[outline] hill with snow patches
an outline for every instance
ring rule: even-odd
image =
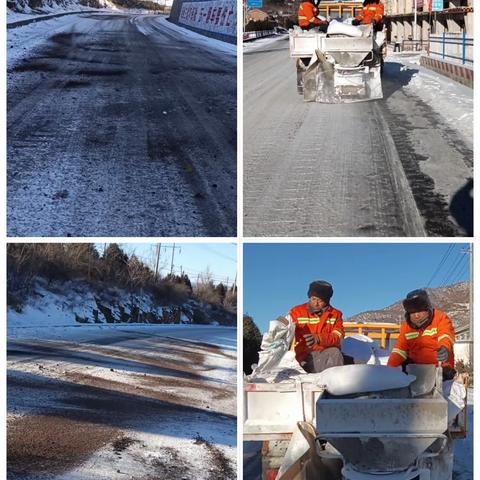
[[[434,306],[445,312],[451,319],[455,328],[460,328],[466,326],[469,321],[469,283],[465,282],[461,282],[452,285],[443,287],[426,289]],[[355,315],[346,320],[349,322],[370,323],[379,322],[395,323],[400,324],[404,318],[404,311],[401,299],[393,304],[383,309],[367,311]]]

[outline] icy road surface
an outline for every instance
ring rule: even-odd
[[[88,327],[75,329],[50,327],[52,338],[10,338],[8,344],[7,378],[8,398],[7,434],[8,438],[8,480],[111,480],[124,479],[145,480],[197,478],[201,480],[236,479],[236,329],[227,327],[189,326],[134,326],[98,329]]]
[[[236,229],[236,63],[235,48],[175,26],[159,15],[131,15],[119,13],[87,13],[58,18],[8,30],[8,233],[12,236],[234,236]]]
[[[296,90],[295,60],[289,58],[288,36],[246,44],[244,55],[244,235],[252,236],[460,236],[472,233],[472,180],[473,145],[472,134],[473,101],[470,89],[415,65],[405,65],[399,57],[387,58],[383,85],[385,98],[381,101],[336,105],[305,103]]]

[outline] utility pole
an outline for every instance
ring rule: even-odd
[[[156,245],[156,254],[155,273],[155,278],[157,281],[158,277],[158,273],[160,258],[161,247],[161,243],[160,243]]]
[[[473,244],[469,244],[469,263],[470,273],[469,271],[470,276],[469,305],[469,313],[470,319],[469,331],[470,349],[469,353],[470,361],[470,365],[473,366],[473,341],[474,337],[473,332],[474,327],[473,318]]]
[[[175,243],[174,243],[172,248],[172,252],[171,265],[170,275],[172,275],[173,271],[174,259],[175,247]]]
[[[417,40],[417,14],[418,4],[418,0],[414,0],[414,26],[413,39],[415,43]]]
[[[173,245],[174,246],[165,246],[164,249],[171,248],[172,250],[171,262],[170,275],[173,274],[174,260],[175,251],[176,249],[180,251],[178,252],[181,252],[181,248],[180,246],[176,247],[174,242]]]

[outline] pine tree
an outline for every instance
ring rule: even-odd
[[[244,314],[243,321],[243,372],[248,375],[252,373],[251,365],[258,362],[259,357],[258,354],[262,340],[262,336],[252,317]]]

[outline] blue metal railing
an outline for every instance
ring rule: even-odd
[[[459,61],[464,65],[467,63],[473,65],[473,52],[471,57],[469,54],[469,48],[473,48],[473,38],[467,37],[465,32],[456,35],[445,33],[439,36],[435,36],[431,35],[429,39],[431,45],[430,46],[429,51],[430,55],[437,55],[444,59],[453,59]],[[448,48],[452,45],[462,48]],[[432,49],[432,43],[434,47],[441,46],[441,48],[436,48]],[[461,50],[461,54],[454,54],[455,52],[459,52]]]

